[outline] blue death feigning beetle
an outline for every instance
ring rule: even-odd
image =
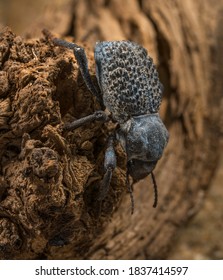
[[[103,109],[106,108],[110,112],[110,116],[103,110],[97,111],[91,115],[87,116],[64,125],[64,130],[72,130],[95,120],[105,122],[111,119],[118,124],[114,132],[109,136],[104,162],[105,173],[100,184],[100,188],[99,201],[103,200],[106,196],[110,185],[113,171],[116,167],[116,158],[114,146],[115,139],[120,142],[127,156],[127,164],[126,183],[130,194],[132,206],[131,213],[134,211],[134,203],[132,190],[133,184],[151,174],[154,187],[155,197],[153,206],[156,207],[158,198],[157,193],[157,187],[153,171],[158,161],[162,156],[164,149],[168,142],[169,134],[158,113],[162,99],[163,91],[163,87],[159,79],[157,71],[152,59],[147,53],[146,49],[136,43],[129,41],[105,41],[96,43],[94,53],[96,68],[96,75],[100,91],[95,86],[88,71],[88,63],[84,48],[74,43],[72,43],[53,37],[49,31],[44,30],[44,34],[48,38],[56,45],[72,49],[84,81],[88,89],[97,99]],[[133,182],[130,185],[130,176]]]

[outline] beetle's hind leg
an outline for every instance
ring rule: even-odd
[[[74,55],[78,64],[81,74],[86,85],[90,92],[96,97],[102,108],[103,110],[104,108],[103,100],[101,94],[95,86],[91,78],[88,67],[88,62],[86,54],[84,48],[74,43],[68,42],[64,40],[54,37],[53,36],[48,30],[44,29],[43,34],[55,44],[55,45],[65,47],[70,49],[73,50]]]

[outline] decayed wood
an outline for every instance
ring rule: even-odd
[[[130,216],[130,203],[125,184],[125,157],[123,151],[117,145],[118,167],[113,177],[111,189],[107,198],[101,206],[97,203],[98,183],[103,173],[103,155],[109,126],[95,123],[68,133],[62,131],[62,123],[91,113],[99,106],[87,90],[79,74],[75,60],[71,52],[53,46],[46,39],[25,41],[13,34],[8,30],[1,34],[0,131],[1,170],[0,185],[0,252],[2,258],[79,258],[102,259],[164,258],[178,228],[183,225],[198,209],[217,165],[219,140],[220,90],[216,85],[215,75],[217,64],[213,59],[211,50],[216,44],[214,35],[218,17],[215,7],[202,2],[170,0],[166,1],[125,1],[125,5],[120,5],[120,1],[74,1],[74,22],[71,30],[77,40],[87,40],[90,46],[97,40],[131,39],[144,45],[157,64],[161,79],[165,87],[165,94],[161,109],[161,115],[170,133],[170,140],[166,150],[155,171],[159,190],[159,205],[157,209],[152,209],[153,193],[152,184],[149,178],[134,187],[135,209],[134,215]],[[91,73],[95,80],[92,49],[87,48]]]

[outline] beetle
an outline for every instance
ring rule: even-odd
[[[110,113],[110,117],[106,114],[104,110],[97,111],[93,114],[64,125],[64,130],[71,130],[85,124],[96,120],[105,122],[111,119],[118,124],[114,132],[109,136],[107,148],[105,152],[104,167],[105,173],[100,185],[101,189],[99,200],[103,200],[107,194],[112,176],[112,173],[116,166],[116,158],[114,146],[114,141],[117,139],[121,144],[127,156],[127,167],[126,182],[130,194],[132,205],[131,214],[134,210],[134,204],[132,190],[133,184],[151,174],[154,186],[155,193],[154,208],[157,204],[157,187],[153,171],[158,161],[162,156],[164,149],[168,143],[169,135],[167,130],[159,115],[159,109],[162,99],[163,91],[163,87],[159,79],[158,73],[152,59],[148,54],[146,49],[138,44],[130,41],[104,41],[96,43],[94,53],[96,68],[96,75],[100,91],[98,91],[91,79],[88,68],[88,63],[84,48],[74,43],[53,37],[48,31],[44,31],[45,35],[52,40],[54,44],[60,46],[72,49],[84,81],[88,89],[97,99],[103,109],[106,108]],[[134,181],[130,184],[129,176]]]

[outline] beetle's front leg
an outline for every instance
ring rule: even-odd
[[[100,184],[100,194],[98,198],[99,201],[102,201],[106,196],[108,192],[112,176],[113,171],[116,167],[116,157],[114,147],[114,135],[110,135],[108,141],[108,145],[105,154],[104,165],[105,173],[103,178]]]

